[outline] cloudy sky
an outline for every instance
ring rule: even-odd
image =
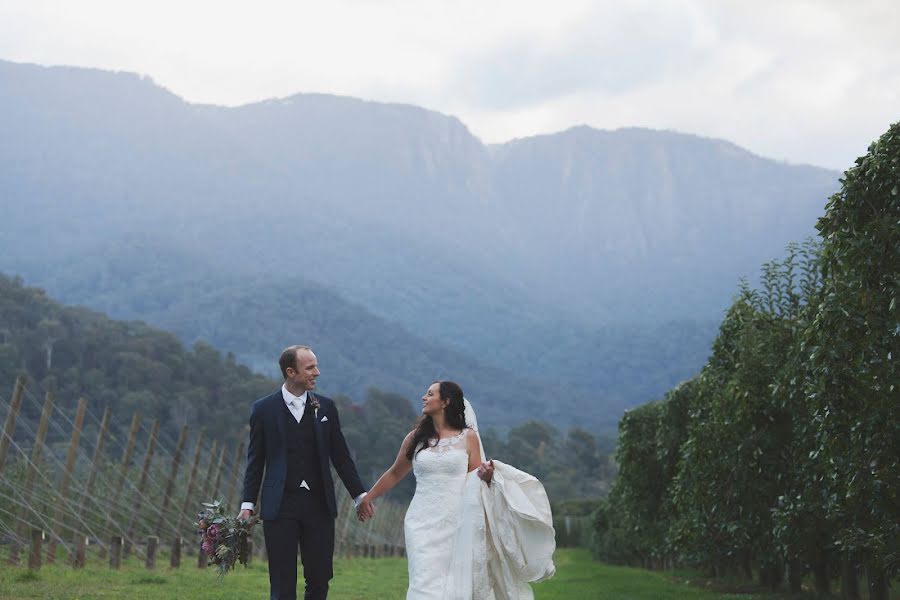
[[[0,0],[0,59],[52,65],[62,64],[141,72],[191,102],[235,105],[302,92],[325,92],[381,101],[411,103],[457,116],[482,140],[492,143],[586,124],[599,128],[645,126],[726,138],[767,157],[843,169],[900,115],[900,3],[896,0],[544,0],[329,0],[320,2],[247,0]]]

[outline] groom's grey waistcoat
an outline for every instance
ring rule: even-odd
[[[254,402],[250,418],[250,432],[242,498],[243,502],[255,502],[261,491],[258,513],[263,520],[275,519],[278,515],[289,473],[289,435],[292,430],[284,417],[287,410],[280,388],[271,394]],[[296,452],[302,452],[302,468],[320,481],[320,488],[324,491],[326,504],[333,517],[337,517],[337,505],[330,465],[334,467],[350,495],[355,498],[365,490],[360,479],[341,430],[337,411],[333,400],[309,391],[307,403],[309,408],[301,422],[311,428],[314,452],[296,447]],[[291,468],[298,468],[301,455],[295,452]],[[310,407],[314,398],[320,405],[317,412]],[[312,489],[314,483],[306,479]],[[292,444],[295,440],[294,436],[290,436]]]

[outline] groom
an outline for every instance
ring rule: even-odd
[[[310,347],[296,345],[284,350],[278,362],[285,381],[281,389],[253,403],[250,419],[250,433],[240,518],[245,520],[255,513],[255,503],[262,483],[262,494],[259,515],[263,521],[264,535],[269,562],[270,599],[296,599],[298,542],[306,585],[304,599],[323,600],[327,597],[328,583],[333,576],[332,567],[337,506],[329,461],[333,464],[345,487],[358,505],[366,493],[342,433],[335,404],[331,399],[313,393],[319,373],[316,357]]]

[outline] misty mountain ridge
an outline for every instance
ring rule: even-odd
[[[409,105],[385,104],[321,94],[303,94],[231,108],[190,104],[140,76],[72,68],[51,68],[0,62],[0,133],[9,142],[0,147],[0,207],[9,218],[0,230],[0,270],[19,274],[62,300],[100,307],[115,317],[165,320],[166,314],[145,305],[137,290],[111,276],[103,289],[84,284],[106,271],[117,253],[131,258],[115,267],[123,282],[135,278],[188,304],[199,288],[207,298],[238,293],[248,303],[271,282],[284,286],[300,280],[322,287],[369,315],[446,349],[448,361],[469,355],[478,364],[570,391],[583,411],[612,414],[661,393],[702,365],[716,326],[741,277],[754,275],[762,262],[781,254],[785,243],[808,236],[839,176],[835,172],[763,159],[724,141],[646,129],[597,130],[583,126],[486,147],[456,118]],[[293,317],[287,312],[259,316],[271,330],[244,331],[238,315],[204,332],[213,343],[253,366],[263,358],[247,349],[277,338]],[[178,248],[181,256],[170,269],[182,268],[196,285],[152,266],[154,252],[133,251],[145,245]],[[190,340],[200,328],[165,323]],[[335,330],[336,346],[353,345],[353,335]]]

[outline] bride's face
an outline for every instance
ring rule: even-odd
[[[441,412],[447,403],[446,401],[441,400],[439,392],[440,384],[438,383],[433,383],[428,389],[422,399],[423,404],[422,413],[429,416],[433,416]]]

